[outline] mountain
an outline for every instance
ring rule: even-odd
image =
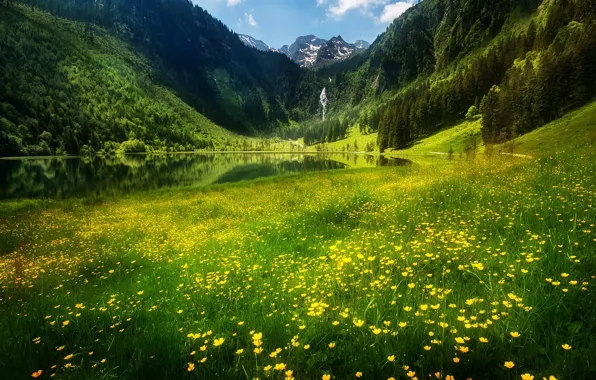
[[[283,54],[289,57],[290,59],[290,53],[289,46],[287,45],[283,45],[278,51]]]
[[[356,40],[352,45],[356,46],[357,52],[361,52],[369,48],[372,45],[368,42],[363,40]]]
[[[319,49],[317,55],[315,63],[316,66],[326,65],[343,61],[353,56],[357,52],[359,51],[357,47],[344,41],[341,36],[332,38]]]
[[[226,26],[203,9],[187,0],[146,0],[140,1],[120,0],[98,1],[74,0],[20,0],[26,4],[33,5],[59,16],[100,26],[108,30],[115,36],[132,47],[147,58],[155,70],[154,79],[162,85],[171,89],[184,101],[217,124],[229,130],[245,134],[269,133],[279,125],[289,123],[289,115],[285,105],[293,94],[300,75],[300,68],[282,54],[261,51],[248,47]]]
[[[289,108],[292,115],[317,115],[320,111],[319,95],[324,87],[329,100],[328,113],[329,126],[333,124],[332,118],[347,119],[350,125],[358,124],[363,131],[378,131],[379,149],[403,148],[418,138],[429,135],[479,112],[484,115],[483,138],[489,145],[536,128],[585,103],[596,96],[596,3],[577,0],[554,1],[550,0],[425,0],[412,7],[394,21],[375,41],[368,50],[343,61],[304,73]],[[333,133],[323,130],[313,134],[324,137],[323,142],[336,141]]]
[[[202,148],[223,148],[227,139],[236,138],[233,134],[216,125],[184,102],[171,91],[153,80],[156,75],[148,60],[103,29],[61,19],[42,12],[19,6],[6,9],[0,6],[0,156],[82,154],[98,151],[110,152],[120,147],[128,152],[146,152],[148,144],[156,149],[181,151]]]
[[[140,139],[152,145],[201,146],[202,127],[215,124],[241,134],[311,136],[328,142],[341,137],[345,126],[359,125],[363,132],[378,131],[379,148],[402,148],[415,140],[468,117],[483,116],[483,137],[487,145],[532,130],[593,98],[596,94],[596,7],[592,1],[568,0],[424,0],[400,15],[369,48],[356,54],[362,43],[350,44],[338,36],[328,41],[311,35],[299,38],[281,53],[265,52],[246,46],[229,28],[187,0],[120,0],[98,1],[76,0],[20,0],[70,20],[82,21],[70,28],[79,41],[73,44],[68,33],[56,33],[55,42],[63,47],[59,55],[40,43],[40,38],[53,22],[28,22],[28,31],[9,33],[19,25],[5,18],[0,21],[0,75],[0,146],[28,145],[32,148],[22,154],[36,154],[46,151],[45,145],[57,151],[62,140],[66,152],[75,153],[85,145],[97,151],[109,143]],[[92,61],[83,52],[92,52],[103,44],[102,32],[120,43],[110,45],[118,54],[126,50],[137,58],[122,58],[116,66],[123,72],[109,73],[109,65],[98,71],[85,65]],[[329,101],[326,124],[320,124],[320,93],[324,87]],[[25,9],[11,2],[0,2],[3,16]],[[165,93],[170,105],[157,102],[155,109],[147,105]],[[22,60],[38,51],[44,52],[40,58]],[[90,78],[79,84],[82,69]],[[79,47],[73,57],[65,46]],[[321,133],[308,130],[312,127],[329,129]],[[307,71],[299,66],[317,68]],[[132,66],[122,65],[129,59]]]
[[[243,43],[247,46],[254,48],[260,51],[266,52],[271,51],[275,51],[277,50],[272,48],[267,45],[267,44],[260,40],[258,40],[250,36],[242,34],[237,35]]]
[[[281,48],[280,52],[288,56],[293,61],[302,67],[312,67],[315,63],[317,59],[317,55],[320,48],[328,42],[313,35],[308,35],[306,36],[298,37],[295,42],[288,47],[287,45]]]
[[[287,56],[302,67],[309,68],[332,63],[342,61],[350,57],[367,49],[370,45],[367,41],[358,40],[353,44],[346,43],[340,36],[334,37],[330,40],[321,39],[313,35],[298,37],[292,45],[284,45],[279,51]]]

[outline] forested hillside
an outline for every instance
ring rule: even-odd
[[[491,41],[496,36],[507,19],[513,11],[531,13],[541,0],[525,0],[521,1],[503,0],[490,1],[480,0],[425,0],[406,12],[389,26],[386,32],[379,36],[370,49],[363,54],[347,61],[310,74],[309,80],[302,80],[296,94],[300,102],[306,101],[316,109],[316,99],[307,99],[316,89],[328,84],[328,79],[333,78],[333,86],[329,89],[330,97],[339,103],[348,103],[354,105],[366,100],[377,97],[385,91],[396,91],[420,77],[427,77],[436,72],[443,71],[449,64]]]
[[[362,107],[357,120],[361,127],[379,131],[379,149],[404,147],[414,140],[464,119],[469,110],[472,117],[482,108],[486,127],[483,134],[487,142],[496,142],[513,135],[531,130],[592,99],[595,93],[595,6],[593,2],[578,0],[526,0],[522,1],[502,0],[425,0],[398,18],[365,54],[322,70],[306,73],[307,79],[301,80],[296,93],[294,112],[298,120],[316,112],[318,107],[318,91],[325,86],[333,109],[341,116],[343,107]],[[486,94],[485,107],[481,107]]]
[[[394,21],[367,51],[351,59],[316,70],[302,69],[281,53],[261,52],[244,45],[235,33],[188,0],[63,0],[20,0],[57,15],[86,22],[75,27],[63,21],[56,25],[38,10],[4,5],[1,22],[4,31],[0,37],[3,81],[0,96],[5,150],[15,154],[78,153],[83,145],[99,150],[111,142],[137,138],[153,146],[203,147],[208,139],[195,137],[193,128],[208,121],[185,127],[162,112],[150,117],[126,116],[151,111],[156,105],[146,106],[134,100],[136,87],[163,103],[167,97],[155,95],[159,90],[181,99],[175,106],[197,116],[196,110],[216,124],[242,134],[274,135],[295,139],[303,137],[307,144],[326,143],[346,138],[349,129],[357,125],[362,133],[377,132],[379,150],[404,148],[414,140],[454,124],[466,117],[483,119],[482,136],[489,145],[534,129],[591,100],[596,93],[596,4],[582,0],[423,0]],[[88,63],[74,66],[93,79],[93,86],[76,85],[82,74],[71,74],[73,60]],[[132,49],[119,58],[98,49],[99,40],[118,46],[115,52]],[[325,87],[329,101],[328,120],[321,123],[320,93]],[[101,99],[84,106],[71,106],[77,97]],[[122,77],[120,81],[105,79],[116,73]],[[56,93],[48,96],[47,87]],[[100,66],[104,72],[93,71]]]
[[[480,108],[483,118],[483,139],[489,143],[499,143],[530,131],[562,116],[569,111],[586,103],[596,95],[596,26],[594,22],[594,6],[592,1],[592,9],[584,6],[591,2],[574,2],[557,1],[544,8],[542,26],[534,42],[534,50],[516,60],[506,73],[499,86],[494,86],[482,100]],[[535,25],[531,23],[528,34],[533,37]]]
[[[108,151],[121,147],[128,152],[145,151],[146,144],[158,149],[181,150],[221,146],[232,134],[217,126],[183,102],[167,89],[153,83],[154,72],[146,60],[128,49],[126,45],[110,36],[105,30],[56,18],[45,13],[16,6],[0,9],[0,156],[92,153],[101,149]]]
[[[188,0],[107,0],[97,1],[75,0],[20,0],[21,3],[34,5],[50,12],[73,20],[84,21],[105,27],[121,40],[128,42],[147,57],[156,71],[156,80],[174,90],[183,100],[217,124],[233,131],[248,134],[267,131],[289,120],[285,105],[292,95],[300,74],[300,68],[282,53],[261,52],[246,46],[228,27]]]
[[[563,113],[592,99],[596,90],[594,83],[594,51],[596,44],[593,5],[583,1],[562,0],[558,1],[545,1],[531,17],[524,17],[523,9],[519,9],[507,17],[508,22],[497,35],[484,45],[441,70],[442,60],[437,60],[437,71],[426,80],[419,80],[407,87],[395,98],[388,103],[379,127],[379,145],[381,149],[404,147],[415,138],[430,133],[464,118],[468,110],[472,116],[479,107],[483,116],[483,137],[487,143],[497,143],[515,134],[532,130],[558,117]],[[495,100],[497,92],[501,94],[499,101]],[[503,91],[496,86],[505,84]]]

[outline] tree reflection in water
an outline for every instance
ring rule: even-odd
[[[404,165],[407,161],[359,155],[316,154],[181,154],[152,156],[146,155],[130,155],[119,157],[97,158],[63,158],[8,160],[0,160],[0,199],[23,198],[46,198],[59,199],[75,197],[112,196],[139,191],[187,186],[204,186],[217,183],[227,183],[285,174],[343,169],[351,166],[352,162],[354,166],[385,166]]]

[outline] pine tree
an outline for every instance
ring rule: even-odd
[[[531,50],[533,49],[537,34],[537,30],[535,21],[533,20],[532,20],[529,25],[528,30],[526,34],[525,49],[526,52]]]
[[[498,138],[501,132],[501,123],[500,100],[501,89],[497,86],[493,86],[487,95],[483,99],[481,103],[480,111],[482,115],[482,136],[485,143],[490,144],[498,142]]]

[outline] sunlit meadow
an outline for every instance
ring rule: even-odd
[[[0,366],[9,378],[270,379],[580,379],[596,379],[596,293],[596,156],[592,145],[582,150],[526,159],[506,157],[414,165],[400,168],[381,168],[307,174],[192,190],[145,192],[116,199],[51,201],[4,201],[0,206]]]

